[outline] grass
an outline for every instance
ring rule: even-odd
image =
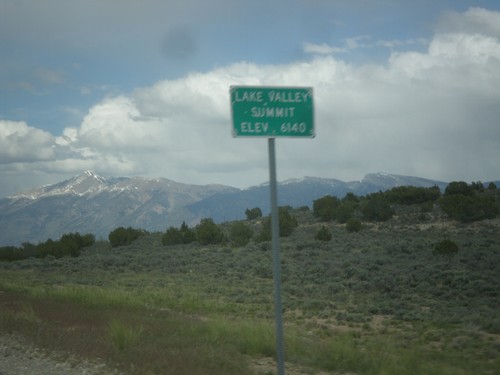
[[[499,221],[468,225],[429,220],[424,227],[399,213],[399,219],[377,225],[369,224],[359,233],[348,233],[342,225],[328,224],[333,239],[327,243],[313,239],[321,223],[315,222],[308,212],[299,212],[300,224],[292,236],[281,240],[286,361],[310,368],[309,373],[316,372],[389,375],[422,374],[500,374],[500,326],[497,316],[499,309],[500,244],[497,239]],[[105,241],[85,250],[79,258],[35,259],[0,264],[0,332],[17,332],[49,350],[75,353],[85,358],[105,358],[109,363],[128,374],[152,373],[191,374],[254,374],[253,360],[263,357],[274,357],[274,335],[273,288],[269,245],[251,243],[244,247],[186,245],[169,247],[161,246],[161,234],[153,234],[138,240],[129,246],[113,249]],[[451,260],[432,255],[433,246],[445,237],[458,243],[459,251]]]
[[[131,327],[117,319],[112,319],[109,325],[108,331],[108,335],[109,339],[115,348],[119,350],[125,350],[137,345],[143,330],[142,326]]]

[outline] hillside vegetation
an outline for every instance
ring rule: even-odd
[[[365,197],[348,195],[342,199],[328,197],[318,198],[312,208],[282,208],[279,215],[286,230],[281,240],[282,280],[286,360],[292,374],[454,374],[500,374],[500,247],[499,191],[458,183],[442,194],[436,189],[397,188]],[[71,353],[87,358],[104,358],[111,365],[128,374],[273,374],[276,369],[259,367],[264,358],[274,358],[274,319],[271,247],[268,235],[268,219],[250,207],[248,220],[217,225],[207,218],[196,227],[167,228],[163,233],[149,233],[124,227],[110,234],[110,241],[94,241],[70,256],[33,256],[0,262],[0,331],[24,335],[48,350]],[[136,234],[129,241],[121,242],[131,233]],[[474,220],[468,220],[464,212],[474,215]]]

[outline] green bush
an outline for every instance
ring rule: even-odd
[[[116,247],[128,245],[143,235],[147,234],[147,232],[143,230],[135,229],[130,227],[126,228],[120,227],[109,233],[108,238],[110,243],[112,247]]]
[[[262,212],[260,208],[258,207],[257,207],[250,209],[246,209],[245,213],[247,220],[251,220],[256,219],[262,217]]]
[[[279,213],[279,237],[287,237],[291,235],[294,229],[298,226],[298,222],[295,217],[290,214],[290,207],[279,207],[278,211]],[[271,240],[271,215],[265,218],[262,224],[262,229],[260,234],[257,241],[267,241]]]
[[[26,258],[24,253],[23,253],[22,249],[19,249],[13,246],[3,246],[5,247],[0,247],[0,261],[14,261],[24,259]]]
[[[196,226],[195,230],[198,242],[203,245],[213,244],[217,244],[221,243],[225,241],[225,237],[223,232],[221,228],[213,222],[212,218],[206,218],[201,220],[200,224]]]
[[[458,252],[458,245],[453,241],[449,239],[444,239],[446,240],[441,241],[435,245],[433,252],[434,255],[440,255],[448,257],[452,257],[454,255]]]
[[[436,201],[441,195],[439,187],[435,186],[427,188],[426,187],[404,186],[398,186],[400,187],[395,187],[388,191],[384,193],[390,202],[405,205],[419,204],[423,203]]]
[[[375,221],[386,221],[390,219],[394,215],[394,211],[390,205],[390,203],[383,193],[375,193],[368,195],[362,205],[361,210],[363,215],[366,220]]]
[[[184,244],[188,244],[196,241],[196,235],[195,231],[189,228],[185,222],[183,222],[180,228],[170,227],[167,230],[162,236],[162,244],[167,246],[171,245]]]
[[[86,234],[82,236],[78,233],[68,233],[63,235],[59,241],[61,246],[64,250],[63,251],[66,255],[70,255],[75,257],[80,255],[80,250],[91,245],[95,243],[95,236],[92,234]]]
[[[315,238],[318,240],[327,242],[331,240],[332,239],[332,235],[330,231],[327,227],[323,225],[317,232]]]
[[[232,243],[236,246],[246,246],[253,236],[253,230],[242,222],[238,221],[232,224],[230,230],[229,238]]]
[[[345,223],[354,216],[355,213],[358,208],[359,204],[357,202],[347,201],[342,201],[342,203],[338,206],[336,210],[335,215],[336,220],[340,223]]]
[[[445,190],[444,196],[450,195],[454,195],[458,194],[468,196],[468,195],[472,195],[474,193],[474,189],[467,184],[466,182],[462,181],[454,181],[449,183]]]
[[[66,234],[63,234],[59,240],[55,241],[49,239],[36,245],[26,242],[19,248],[12,246],[0,247],[0,261],[13,261],[26,259],[31,257],[44,258],[48,256],[52,256],[55,258],[60,258],[66,256],[78,257],[80,254],[81,249],[90,246],[95,243],[95,238],[93,234],[80,235],[79,233],[70,233]]]
[[[495,218],[498,214],[498,209],[494,197],[485,195],[477,195],[449,194],[444,196],[439,200],[439,204],[442,210],[446,213],[448,217],[465,223],[468,222],[478,221],[482,220]]]
[[[360,220],[353,218],[352,218],[347,221],[346,226],[347,231],[352,232],[359,232],[362,228],[362,224]]]
[[[322,221],[331,221],[335,219],[335,214],[336,210],[340,205],[340,200],[336,197],[329,195],[323,197],[313,201],[313,215],[318,218]]]
[[[183,243],[182,236],[179,228],[174,227],[170,226],[162,236],[162,244],[168,246],[174,245],[181,244]]]

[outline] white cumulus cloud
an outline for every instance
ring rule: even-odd
[[[0,120],[0,164],[38,161],[39,160],[52,160],[54,157],[54,152],[52,146],[55,138],[49,133],[45,131],[29,126],[24,122]]]

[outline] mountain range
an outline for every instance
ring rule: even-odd
[[[92,171],[85,171],[80,174],[64,181],[23,192],[0,200],[0,246],[17,245],[23,242],[36,242],[59,238],[62,234],[71,232],[92,233],[99,239],[107,239],[108,233],[119,226],[145,229],[149,231],[163,231],[170,226],[179,226],[183,221],[192,226],[197,224],[202,218],[211,218],[216,222],[244,219],[246,208],[259,207],[265,215],[270,212],[269,183],[244,189],[221,185],[195,185],[179,183],[165,178],[122,177],[118,178],[103,177]],[[328,194],[341,197],[350,192],[361,195],[387,190],[393,187],[405,185],[428,187],[436,185],[443,189],[448,185],[444,182],[414,177],[380,173],[373,173],[365,176],[361,181],[345,182],[334,179],[311,177],[288,180],[278,183],[278,197],[279,205],[289,205],[293,207],[307,206],[311,207],[314,200]]]

